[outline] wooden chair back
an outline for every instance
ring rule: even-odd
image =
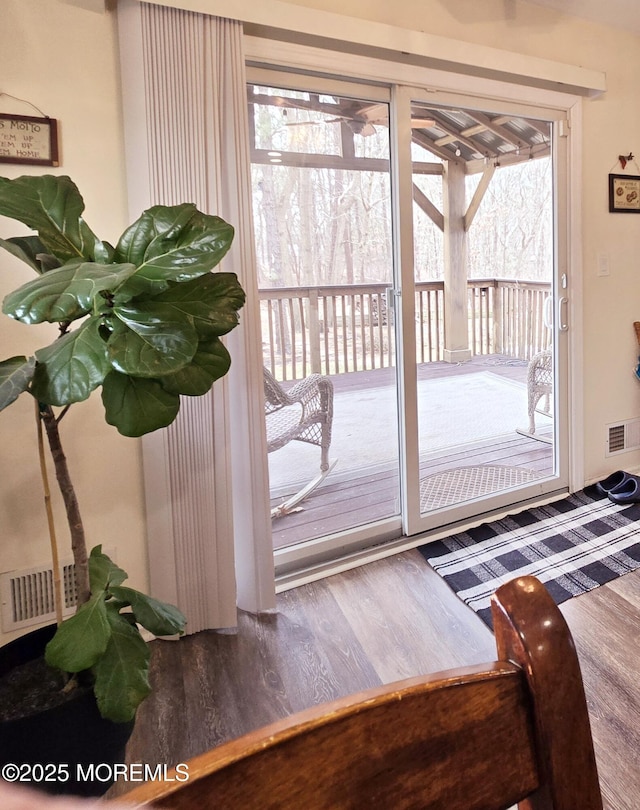
[[[396,682],[304,711],[212,750],[189,761],[189,781],[146,783],[121,798],[128,803],[180,810],[338,810],[432,808],[451,810],[502,810],[518,803],[528,810],[603,810],[582,679],[573,642],[562,614],[538,579],[524,576],[499,588],[492,605],[498,661]]]

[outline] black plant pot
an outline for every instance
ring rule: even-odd
[[[92,690],[78,690],[79,694],[65,703],[27,717],[0,722],[0,772],[8,780],[52,794],[70,794],[82,796],[99,796],[104,794],[113,782],[113,764],[124,762],[125,747],[133,729],[133,723],[116,723],[101,717]],[[33,631],[0,648],[0,677],[16,666],[38,658],[43,655],[46,644],[54,635],[56,627],[52,625]]]

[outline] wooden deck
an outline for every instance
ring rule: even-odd
[[[384,470],[339,475],[337,469],[302,504],[303,510],[273,520],[273,543],[275,549],[286,547],[308,539],[315,538],[399,514],[398,471],[389,467]],[[421,461],[421,478],[465,466],[496,464],[536,471],[542,477],[553,473],[553,450],[551,445],[514,433],[509,435],[431,453]],[[453,365],[439,362],[421,365],[419,369],[419,379],[433,379],[471,374],[488,371],[508,379],[525,383],[527,362],[496,356],[477,358],[463,365]],[[374,371],[342,375],[333,378],[336,392],[361,390],[393,383],[393,369],[383,369]],[[274,507],[282,501],[281,497],[273,500]],[[523,414],[523,425],[527,421]]]

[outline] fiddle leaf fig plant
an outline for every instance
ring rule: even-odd
[[[230,248],[235,231],[224,219],[200,212],[192,203],[148,208],[120,237],[115,246],[98,238],[82,218],[85,203],[70,177],[45,175],[0,179],[0,215],[17,220],[36,232],[32,235],[0,240],[0,246],[27,264],[37,275],[6,296],[1,311],[24,324],[56,323],[56,337],[31,356],[15,356],[0,362],[0,411],[25,393],[34,398],[39,431],[44,427],[69,525],[78,596],[78,612],[60,624],[45,653],[48,664],[71,674],[89,673],[102,715],[115,721],[129,721],[149,691],[147,646],[138,629],[139,624],[157,636],[182,634],[186,620],[179,610],[123,585],[128,575],[97,547],[88,554],[83,525],[60,435],[60,422],[71,406],[87,399],[100,388],[106,421],[125,436],[138,437],[171,424],[179,412],[181,395],[201,396],[230,369],[230,356],[220,338],[236,326],[245,295],[234,273],[212,272]]]

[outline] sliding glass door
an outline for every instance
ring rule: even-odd
[[[307,562],[457,523],[567,487],[566,408],[566,285],[564,232],[566,139],[557,137],[560,113],[402,87],[385,87],[251,68],[248,87],[256,248],[259,271],[267,436],[274,546],[277,560]]]

